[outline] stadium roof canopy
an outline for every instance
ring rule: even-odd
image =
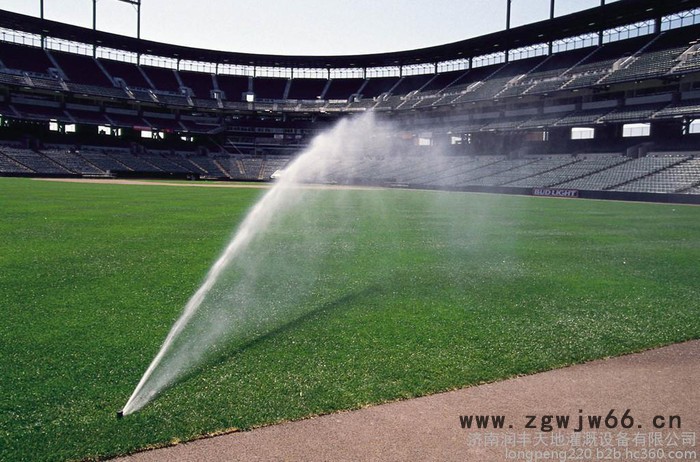
[[[244,53],[192,48],[145,40],[38,18],[31,16],[0,10],[0,27],[96,46],[132,52],[143,55],[152,55],[175,59],[223,64],[269,67],[312,68],[364,68],[431,64],[486,55],[491,53],[529,46],[611,29],[643,21],[656,20],[667,15],[699,7],[700,0],[676,0],[670,1],[648,0],[620,0],[612,3],[543,21],[521,26],[498,32],[443,45],[405,51],[358,55],[328,56],[294,56]]]

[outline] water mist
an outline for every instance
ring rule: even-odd
[[[251,209],[182,312],[119,415],[124,416],[139,410],[163,391],[208,359],[251,341],[308,313],[322,296],[317,286],[322,270],[329,260],[352,259],[351,237],[353,217],[342,214],[342,204],[326,202],[328,194],[322,194],[310,183],[353,182],[358,156],[387,155],[397,152],[395,131],[386,123],[368,113],[360,116],[344,119],[312,141],[308,149],[287,167],[278,181]],[[313,208],[318,206],[340,210],[334,223],[320,222]],[[312,241],[306,238],[303,227],[324,227],[321,240],[316,233]],[[300,262],[304,263],[304,271],[299,271]],[[343,191],[334,191],[339,199]]]

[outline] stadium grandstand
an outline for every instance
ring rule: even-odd
[[[397,167],[383,153],[369,153],[354,164],[338,164],[335,182],[411,187],[518,193],[572,191],[581,197],[700,202],[700,0],[621,0],[586,10],[445,45],[399,52],[348,56],[282,56],[206,50],[148,41],[4,11],[0,18],[0,176],[16,176],[173,178],[268,181],[309,144],[313,137],[345,116],[372,111],[399,126],[407,155],[415,157],[414,167]]]

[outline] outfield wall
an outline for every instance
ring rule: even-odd
[[[691,204],[695,204],[700,205],[700,195],[694,194],[645,193],[637,192],[606,191],[588,190],[572,190],[568,189],[565,191],[576,191],[577,195],[569,193],[562,195],[552,195],[534,194],[535,189],[545,189],[543,188],[524,188],[489,186],[469,186],[456,188],[454,187],[435,187],[423,185],[409,185],[409,187],[417,189],[471,192],[523,195],[542,197],[577,198],[587,199],[610,200],[645,202]]]

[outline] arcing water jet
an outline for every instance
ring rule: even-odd
[[[286,168],[282,177],[251,209],[218,259],[209,270],[201,285],[191,298],[118,416],[126,416],[140,409],[159,394],[216,352],[221,352],[226,343],[248,341],[292,320],[302,314],[317,275],[305,270],[303,275],[296,271],[296,262],[323,259],[333,237],[328,235],[326,242],[304,242],[294,247],[290,245],[275,254],[265,240],[271,229],[279,229],[293,217],[307,212],[306,222],[313,222],[313,212],[305,200],[309,182],[332,182],[343,176],[343,164],[353,156],[366,156],[375,152],[386,153],[393,151],[391,132],[386,124],[378,122],[372,112],[361,116],[342,120],[332,129],[317,136],[308,149]],[[293,239],[303,239],[303,229],[294,233]]]

